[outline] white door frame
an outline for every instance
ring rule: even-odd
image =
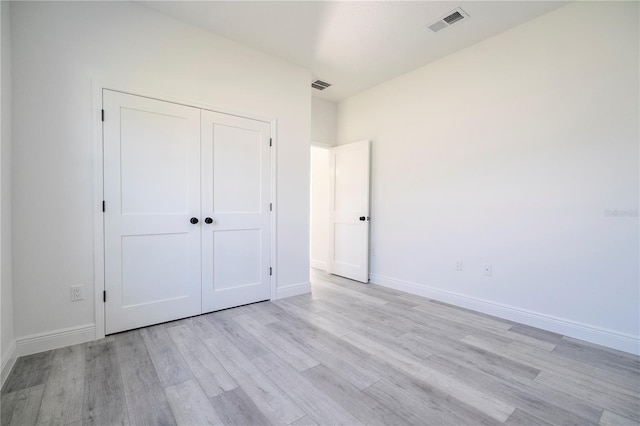
[[[144,88],[121,82],[116,82],[109,79],[93,78],[91,82],[92,92],[91,104],[93,145],[94,149],[93,156],[94,171],[93,184],[93,192],[94,216],[93,220],[94,254],[94,301],[95,341],[105,337],[105,312],[103,298],[103,292],[105,288],[105,277],[104,216],[102,211],[104,195],[103,130],[102,125],[103,89],[111,90],[154,99],[251,119],[268,123],[270,124],[272,144],[270,161],[271,167],[271,174],[270,191],[273,208],[270,220],[271,243],[270,248],[270,259],[273,272],[270,278],[270,292],[271,300],[276,300],[277,278],[277,202],[277,119],[262,117],[254,114],[234,111],[221,107],[183,99],[171,94],[161,93],[150,88]]]

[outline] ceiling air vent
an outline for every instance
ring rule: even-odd
[[[468,18],[470,16],[464,12],[461,8],[454,9],[454,11],[443,17],[428,27],[434,32],[437,32],[454,24],[455,23]]]
[[[331,86],[331,84],[320,80],[316,80],[311,83],[311,87],[321,91]]]

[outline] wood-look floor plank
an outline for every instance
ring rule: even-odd
[[[220,362],[236,382],[247,394],[263,414],[274,424],[287,424],[304,417],[307,413],[295,403],[276,385],[224,335],[218,335],[204,341],[208,348]]]
[[[222,314],[215,313],[196,318],[193,320],[200,324],[202,328],[207,327],[199,321],[204,318],[209,324],[209,330],[204,329],[208,335],[223,335],[241,351],[247,358],[252,359],[266,355],[270,352],[267,348],[258,341],[250,333],[229,317]]]
[[[116,335],[114,340],[123,379],[124,392],[127,405],[127,412],[132,425],[174,425],[175,421],[161,383],[149,353],[139,330],[134,330]]]
[[[323,391],[354,416],[364,423],[370,425],[395,425],[400,426],[408,423],[402,418],[386,407],[357,388],[330,369],[323,365],[319,365],[301,373],[314,385]]]
[[[55,351],[52,350],[18,358],[12,370],[12,372],[6,380],[2,388],[2,393],[11,393],[20,390],[40,385],[45,383],[48,377]]]
[[[318,426],[318,423],[313,420],[310,416],[306,415],[305,416],[289,424],[291,426]]]
[[[220,363],[211,353],[205,345],[202,340],[198,338],[191,327],[192,321],[185,321],[181,325],[177,325],[167,328],[167,332],[175,344],[178,350],[190,368],[193,374],[208,398],[210,398],[237,387],[237,384]]]
[[[55,350],[49,375],[45,385],[44,392],[37,422],[40,425],[55,425],[71,423],[82,419],[85,369],[85,345],[75,345]]]
[[[319,364],[319,361],[308,353],[300,349],[298,345],[284,338],[278,333],[264,325],[257,319],[249,315],[240,315],[233,319],[244,328],[266,347],[281,358],[298,371],[303,371]]]
[[[593,344],[589,344],[565,337],[557,346],[554,350],[554,353],[563,355],[574,360],[578,360],[582,363],[625,375],[633,377],[640,383],[640,360],[629,356],[623,352],[614,350]]]
[[[444,373],[465,381],[468,385],[482,390],[488,395],[498,398],[543,420],[560,425],[596,425],[601,414],[601,410],[571,396],[550,388],[538,388],[531,386],[527,386],[526,382],[514,378],[502,379],[462,366],[454,360],[435,355],[430,358],[433,367]]]
[[[162,324],[154,326],[140,329],[141,335],[154,365],[158,376],[164,387],[175,385],[193,379],[193,375],[179,351],[171,339],[167,332],[167,325]]]
[[[432,386],[452,396],[483,413],[503,423],[516,408],[503,401],[489,395],[476,388],[469,386],[462,380],[454,378],[431,368],[421,360],[380,344],[366,337],[354,333],[345,337],[371,354],[384,356],[390,364],[410,374],[415,375]]]
[[[524,335],[556,345],[562,342],[563,336],[559,334],[537,328],[525,325],[519,324],[511,326],[510,330],[511,332],[518,333]]]
[[[271,354],[254,360],[255,365],[262,371],[294,401],[300,407],[319,424],[342,425],[360,425],[362,423],[331,398],[312,384],[312,383],[303,376],[290,368],[283,360],[274,354]]]
[[[36,386],[25,388],[9,393],[3,394],[0,403],[0,408],[1,414],[0,419],[2,425],[15,426],[31,425],[36,424],[36,422],[44,391],[45,385],[41,384]]]
[[[232,390],[227,391],[217,396],[209,399],[212,405],[221,418],[224,425],[244,426],[247,425],[258,426],[271,424],[269,421],[244,391],[241,387],[237,387]]]
[[[311,354],[324,365],[342,377],[358,389],[363,389],[375,382],[380,378],[358,365],[360,361],[370,354],[337,337],[325,333],[309,324],[305,324],[305,321],[295,321],[291,318],[284,317],[281,321],[268,325],[285,338],[289,339],[304,350]]]
[[[165,391],[167,397],[172,411],[178,425],[223,425],[223,421],[215,410],[206,396],[196,381],[192,379],[166,388]]]
[[[508,426],[553,426],[553,425],[518,408],[514,412],[504,424]]]
[[[637,426],[639,421],[633,420],[615,413],[608,410],[603,410],[603,413],[599,423],[600,426]]]
[[[83,411],[83,425],[128,425],[129,421],[121,373],[114,342],[110,341],[87,346],[85,356],[85,373]]]

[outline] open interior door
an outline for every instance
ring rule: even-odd
[[[330,225],[328,271],[330,273],[366,283],[369,279],[369,226],[370,182],[370,141],[366,140],[339,146],[331,149],[330,160]]]

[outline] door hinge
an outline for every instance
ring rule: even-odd
[[[103,199],[102,204],[102,211],[105,212],[106,210],[106,203]]]
[[[269,145],[271,148],[272,144],[272,138],[270,138]]]
[[[271,202],[270,204],[270,211],[274,210],[273,209],[272,207],[273,207]]]
[[[103,291],[103,303],[106,303],[106,291],[107,290]]]
[[[270,277],[272,274],[272,267],[270,267]]]
[[[101,121],[104,122],[105,120],[105,112],[103,108],[101,111]]]

